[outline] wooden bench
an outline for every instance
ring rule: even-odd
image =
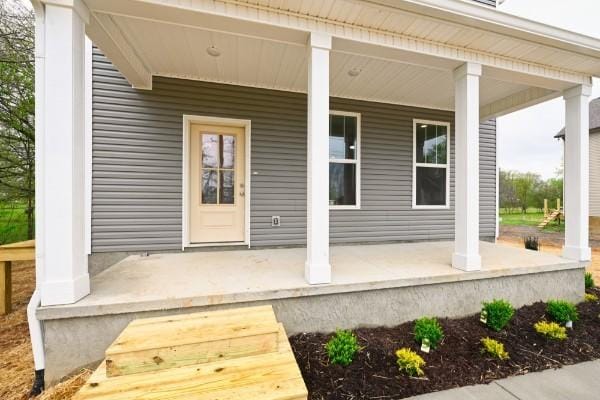
[[[26,241],[0,246],[0,315],[4,315],[10,313],[12,309],[12,280],[11,273],[13,261],[30,261],[35,260],[35,240]]]

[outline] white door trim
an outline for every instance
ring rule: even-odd
[[[183,114],[183,146],[182,169],[182,251],[187,247],[204,247],[224,245],[238,245],[243,244],[250,247],[250,219],[251,179],[251,120],[224,118],[206,116],[188,115]],[[189,146],[190,148],[190,126],[193,124],[232,126],[244,128],[245,134],[245,220],[245,240],[241,242],[210,243],[204,244],[191,244],[189,236],[189,198],[190,194],[189,189],[190,161]]]

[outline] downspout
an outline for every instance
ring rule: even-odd
[[[35,264],[36,274],[36,288],[27,306],[27,313],[35,370],[35,379],[29,395],[39,395],[44,389],[44,379],[45,361],[44,342],[41,322],[37,318],[36,311],[41,303],[40,289],[44,274],[43,262],[45,245],[44,241],[43,216],[44,218],[43,202],[37,201],[43,197],[44,190],[43,181],[44,183],[41,159],[43,152],[38,150],[44,148],[44,126],[45,108],[44,101],[45,95],[44,90],[45,68],[45,13],[44,6],[40,0],[31,0],[35,13],[35,134],[35,177],[35,185],[36,197],[35,206],[36,216],[35,220],[36,230],[36,260]]]

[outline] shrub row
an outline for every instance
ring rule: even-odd
[[[551,321],[542,320],[534,324],[534,329],[541,335],[549,339],[558,340],[565,340],[567,336],[567,331],[564,325],[578,320],[578,313],[574,304],[564,300],[551,300],[547,302],[546,313]],[[346,366],[351,363],[360,350],[357,338],[351,331],[343,330],[338,330],[325,346],[331,364]],[[484,302],[481,314],[481,321],[494,331],[499,332],[508,325],[515,314],[515,310],[507,300],[495,299],[489,302]],[[444,334],[442,327],[436,318],[430,317],[422,317],[414,322],[414,337],[417,343],[422,345],[421,350],[429,353],[430,349],[434,350],[443,342]],[[397,364],[401,372],[411,376],[423,376],[425,363],[424,359],[414,351],[405,347],[396,351]],[[508,360],[509,356],[502,343],[486,336],[480,340],[483,353],[500,360]],[[598,301],[598,296],[590,295],[589,301]]]

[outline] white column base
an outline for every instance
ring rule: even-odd
[[[90,293],[90,283],[89,274],[86,273],[72,280],[58,281],[46,281],[41,284],[41,306],[54,305],[71,304],[76,302],[86,296]]]
[[[452,257],[452,267],[465,271],[476,271],[481,269],[481,259],[480,255],[476,254],[467,255],[463,254],[454,253]]]
[[[563,246],[562,256],[567,259],[579,261],[591,261],[591,248],[587,247]]]
[[[325,284],[331,283],[331,264],[312,264],[306,261],[305,266],[305,279],[310,285]]]

